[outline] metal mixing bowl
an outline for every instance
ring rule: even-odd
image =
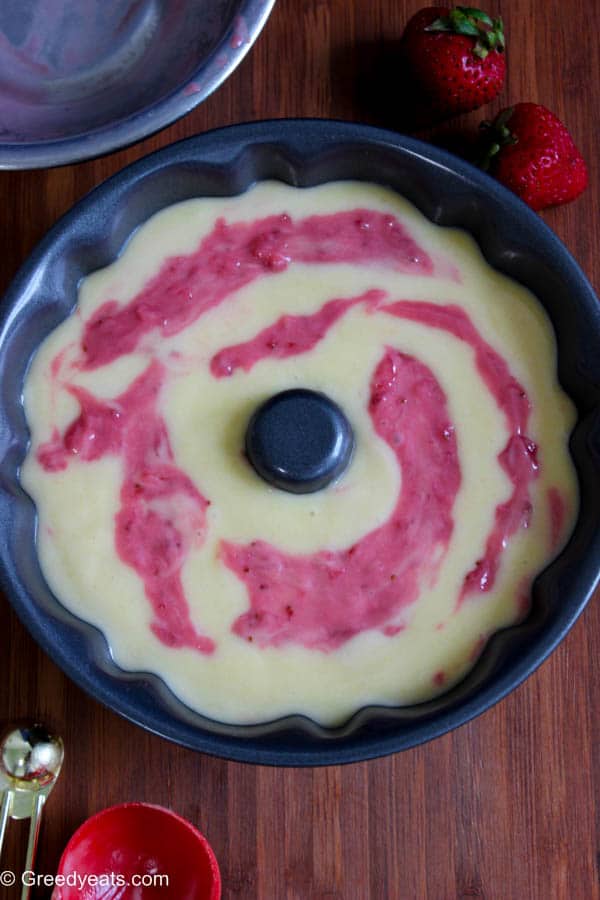
[[[97,156],[143,139],[186,114],[220,85],[247,54],[270,13],[275,0],[72,0],[2,0],[0,7],[0,169],[26,169],[59,165]]]
[[[0,327],[0,576],[14,607],[36,640],[76,683],[114,710],[152,731],[192,748],[237,760],[284,765],[308,765],[350,762],[401,750],[437,736],[478,715],[513,689],[547,657],[573,624],[598,581],[600,569],[600,305],[577,263],[552,231],[514,195],[472,166],[432,146],[389,132],[358,125],[314,120],[265,122],[228,128],[175,144],[128,167],[88,195],[54,226],[20,271],[1,306]],[[27,451],[28,435],[21,398],[28,362],[43,338],[73,310],[80,278],[114,261],[134,229],[166,205],[194,197],[233,195],[268,177],[302,187],[347,178],[383,183],[403,194],[437,225],[462,227],[473,233],[489,263],[530,288],[545,306],[557,334],[559,379],[578,408],[579,420],[570,444],[580,483],[581,503],[575,530],[565,550],[535,581],[531,612],[524,622],[494,635],[469,675],[453,689],[429,702],[402,708],[367,707],[358,712],[340,728],[324,728],[302,716],[290,716],[265,724],[238,726],[215,722],[188,709],[154,674],[126,672],[114,665],[103,633],[66,611],[49,589],[41,573],[35,547],[35,508],[19,483],[19,467]]]

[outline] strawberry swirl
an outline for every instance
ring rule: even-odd
[[[334,651],[361,633],[374,630],[391,639],[406,627],[409,613],[427,588],[434,584],[454,533],[454,506],[462,481],[459,444],[445,391],[431,368],[398,344],[383,345],[375,368],[364,375],[368,385],[366,407],[375,435],[389,447],[401,474],[401,486],[388,520],[346,548],[295,555],[259,538],[247,543],[220,538],[218,557],[245,587],[248,608],[230,623],[232,633],[260,649],[294,644],[323,653]],[[287,212],[241,223],[219,219],[194,252],[168,258],[129,303],[107,300],[84,322],[73,375],[94,371],[143,350],[146,342],[176,335],[259,279],[274,279],[292,267],[377,266],[426,280],[437,274],[458,281],[454,268],[423,248],[395,216],[366,208],[294,219]],[[114,545],[120,560],[140,578],[153,612],[152,631],[162,644],[210,655],[219,647],[215,636],[191,617],[182,576],[185,563],[206,538],[208,508],[212,501],[176,461],[161,405],[169,371],[154,358],[123,392],[104,400],[71,381],[61,382],[80,409],[63,433],[57,429],[37,450],[37,462],[48,473],[64,472],[74,460],[88,465],[105,457],[117,457],[121,465],[120,505],[114,520]],[[494,588],[506,548],[517,531],[528,528],[533,512],[530,487],[541,471],[535,442],[529,435],[530,400],[503,356],[483,338],[466,312],[455,305],[393,298],[374,279],[372,287],[351,297],[330,297],[316,312],[304,315],[283,314],[246,341],[219,348],[206,363],[215,382],[244,376],[264,361],[283,360],[310,353],[355,309],[371,316],[408,320],[443,332],[472,349],[476,369],[505,422],[507,440],[497,462],[511,483],[510,497],[497,506],[483,554],[472,560],[456,598],[457,608]],[[558,489],[552,489],[553,533],[561,534],[564,506]],[[60,381],[64,367],[59,353],[52,363],[53,376]]]

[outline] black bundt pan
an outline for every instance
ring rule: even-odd
[[[118,713],[156,733],[191,748],[235,760],[276,765],[315,765],[351,762],[392,753],[432,739],[482,713],[519,684],[548,656],[574,623],[598,582],[600,553],[600,306],[589,284],[569,252],[543,221],[503,187],[461,160],[434,147],[400,135],[359,125],[317,120],[281,120],[230,127],[175,144],[145,158],[111,178],[76,205],[52,229],[20,271],[2,303],[0,323],[0,465],[1,581],[18,615],[41,646],[78,685]],[[563,553],[535,581],[531,613],[524,623],[494,635],[471,673],[457,687],[430,702],[403,708],[368,707],[361,710],[340,728],[326,729],[298,714],[256,726],[232,726],[209,720],[186,707],[153,674],[124,672],[114,664],[102,633],[69,613],[49,590],[40,571],[35,548],[35,508],[20,486],[18,474],[29,441],[22,405],[22,387],[29,360],[42,339],[73,310],[81,277],[114,261],[132,232],[155,212],[172,203],[194,197],[236,195],[262,179],[276,179],[300,187],[346,178],[378,182],[398,190],[439,226],[461,226],[473,234],[490,264],[530,288],[545,305],[557,333],[560,381],[577,406],[579,418],[571,443],[580,483],[581,505],[575,532]]]

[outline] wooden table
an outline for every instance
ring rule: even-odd
[[[600,607],[593,601],[558,650],[522,687],[476,721],[421,748],[369,763],[310,770],[262,768],[226,762],[187,751],[142,731],[97,704],[75,687],[35,644],[3,599],[0,635],[0,722],[33,715],[50,723],[65,737],[67,752],[64,773],[48,805],[39,853],[38,872],[53,873],[67,838],[88,815],[110,804],[136,799],[167,805],[196,823],[209,837],[223,869],[224,897],[248,900],[446,900],[477,897],[492,900],[588,900],[599,897],[598,858],[600,731]],[[403,84],[378,85],[367,79],[371,62],[390,49],[419,3],[400,0],[280,0],[253,50],[227,83],[185,119],[137,146],[95,161],[47,172],[1,173],[2,221],[0,288],[4,288],[47,228],[84,193],[124,165],[174,140],[238,121],[282,116],[322,116],[391,125]],[[540,100],[566,120],[590,165],[591,185],[576,204],[544,213],[544,218],[573,252],[596,287],[600,288],[600,221],[596,141],[600,103],[600,56],[593,16],[600,13],[598,1],[580,5],[568,0],[509,0],[487,3],[486,9],[504,16],[508,35],[508,79],[503,97],[486,110],[487,116],[509,101]],[[23,862],[25,827],[12,825],[5,865],[16,868]],[[477,113],[441,131],[448,136],[459,125],[472,131],[483,114]]]

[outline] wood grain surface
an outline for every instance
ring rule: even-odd
[[[594,600],[548,662],[505,700],[472,723],[421,748],[369,763],[310,770],[287,770],[230,763],[182,749],[145,732],[108,711],[77,689],[38,648],[3,598],[0,602],[0,723],[31,716],[51,723],[66,739],[66,760],[63,775],[46,808],[37,871],[54,873],[62,848],[75,828],[90,814],[110,804],[136,799],[167,805],[190,819],[210,838],[222,868],[225,900],[448,900],[465,897],[492,900],[592,900],[599,897],[598,860],[600,813],[600,607]],[[401,127],[398,114],[407,87],[393,77],[393,66],[384,82],[378,62],[393,57],[405,21],[420,4],[401,0],[280,0],[251,53],[224,86],[182,121],[134,147],[94,161],[49,171],[0,173],[1,214],[0,291],[6,287],[32,248],[59,216],[91,188],[124,165],[174,140],[240,121],[285,116],[331,117]],[[564,0],[509,0],[485,4],[487,9],[504,17],[508,38],[508,79],[501,99],[484,111],[488,115],[509,101],[532,100],[546,104],[567,122],[590,166],[590,187],[577,203],[542,214],[583,266],[597,290],[600,286],[600,221],[597,150],[600,102],[600,58],[597,31],[587,22],[600,14],[598,2]],[[13,822],[3,867],[18,868],[24,860],[26,827]],[[473,133],[481,112],[439,130],[434,138],[456,146],[456,132]]]

